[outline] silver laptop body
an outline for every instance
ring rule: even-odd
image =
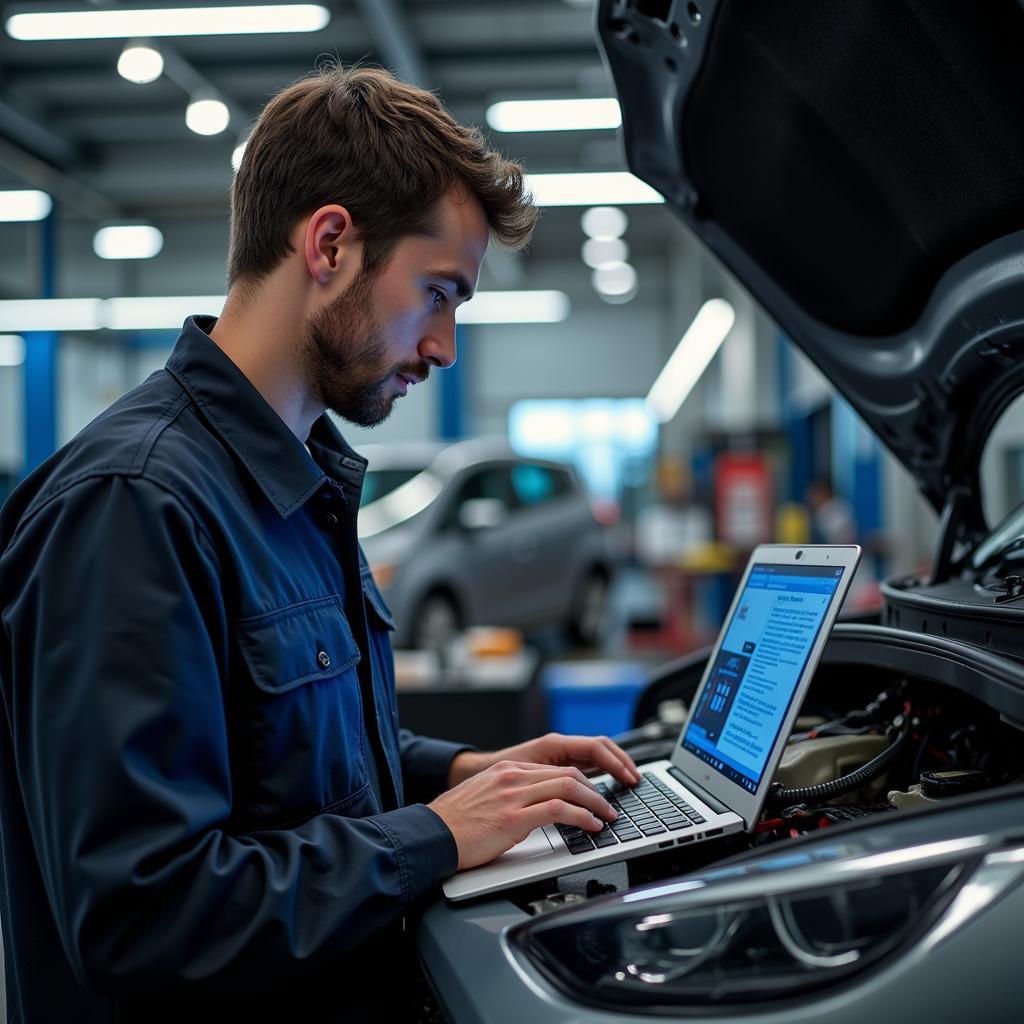
[[[605,774],[590,781],[622,808],[618,819],[596,837],[581,841],[578,830],[552,824],[535,830],[523,841],[490,863],[455,874],[444,883],[443,891],[451,901],[477,897],[538,880],[576,872],[668,848],[753,829],[759,817],[794,722],[859,560],[859,546],[763,545],[753,551],[670,759],[641,766],[642,784],[630,791]],[[640,835],[634,836],[626,830],[631,824]]]

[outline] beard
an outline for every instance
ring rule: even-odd
[[[311,392],[319,397],[325,407],[347,421],[366,427],[378,426],[390,415],[397,395],[388,394],[389,385],[397,373],[425,380],[429,373],[429,364],[424,361],[396,364],[389,361],[387,340],[373,308],[372,295],[373,275],[361,272],[345,292],[326,307],[307,317],[301,355]]]

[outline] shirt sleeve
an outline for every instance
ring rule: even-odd
[[[48,900],[68,959],[83,985],[114,995],[235,991],[267,976],[279,983],[348,952],[399,919],[412,904],[457,868],[457,851],[450,831],[434,812],[420,804],[357,820],[323,813],[294,828],[241,833],[231,827],[233,809],[228,726],[222,690],[231,649],[215,545],[180,499],[152,480],[109,475],[76,483],[24,520],[0,559],[0,614],[9,654],[3,687],[21,793]],[[445,755],[432,745],[421,761],[439,766]]]
[[[477,750],[475,746],[421,736],[402,728],[399,740],[404,785],[407,802],[429,802],[448,788],[448,775],[451,762],[457,754],[465,750]]]

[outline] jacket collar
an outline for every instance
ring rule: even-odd
[[[312,459],[304,446],[231,359],[208,336],[216,320],[206,315],[187,318],[166,367],[198,406],[214,431],[233,451],[282,518],[286,518],[317,492],[327,480],[327,473],[339,478],[359,495],[366,462],[349,447],[325,414],[316,421],[310,434],[310,448],[317,460]]]

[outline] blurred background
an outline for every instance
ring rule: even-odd
[[[698,248],[653,191],[626,173],[613,88],[594,41],[592,0],[331,0],[313,5],[251,4],[222,16],[195,2],[171,18],[159,3],[97,3],[0,3],[0,497],[112,401],[164,364],[185,314],[217,313],[224,294],[228,189],[252,122],[272,93],[326,61],[375,63],[437,93],[458,119],[482,127],[493,145],[525,163],[542,217],[530,250],[518,257],[489,253],[477,297],[461,317],[458,363],[403,398],[389,421],[372,431],[341,425],[346,437],[372,459],[361,524],[366,551],[396,617],[399,671],[407,725],[494,743],[546,725],[615,731],[628,725],[630,702],[652,668],[713,641],[750,548],[763,541],[862,543],[866,556],[846,613],[870,616],[880,579],[928,566],[938,527],[909,477],[740,287]],[[992,437],[982,470],[990,523],[1024,499],[1024,418],[1014,406]]]

